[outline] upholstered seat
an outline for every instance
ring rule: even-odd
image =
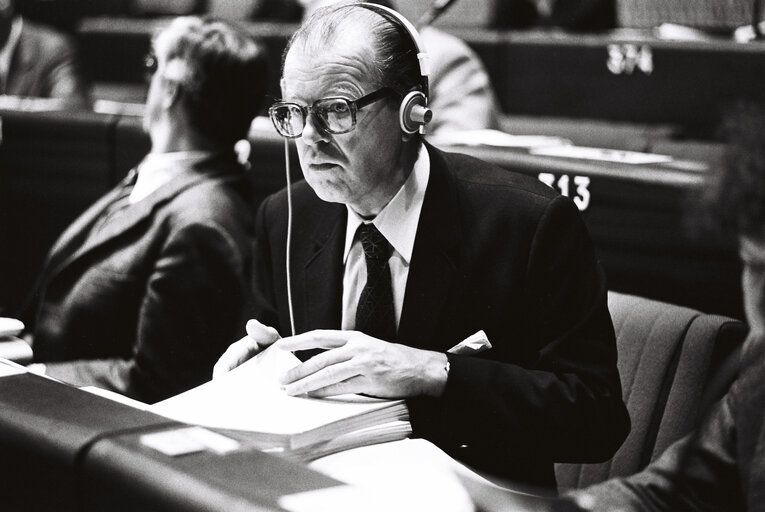
[[[623,396],[631,417],[632,429],[624,443],[611,460],[600,464],[556,464],[556,474],[559,489],[579,488],[599,482],[611,477],[628,475],[638,471],[659,455],[668,445],[691,430],[706,408],[722,395],[736,374],[738,351],[748,329],[743,322],[722,316],[708,315],[692,309],[639,297],[609,292],[609,305],[616,331],[619,370],[623,389]]]

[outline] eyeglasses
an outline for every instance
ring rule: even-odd
[[[147,82],[151,80],[152,76],[154,75],[158,68],[158,60],[155,54],[151,51],[144,56],[143,63],[144,77]]]
[[[313,114],[321,129],[332,134],[341,134],[349,132],[356,126],[356,112],[396,91],[388,87],[384,87],[366,95],[354,101],[339,97],[334,97],[319,99],[309,106],[305,106],[291,102],[278,102],[269,107],[269,115],[278,133],[287,138],[297,138],[302,134],[309,114]]]

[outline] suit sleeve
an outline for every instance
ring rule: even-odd
[[[258,210],[255,223],[255,241],[253,255],[253,299],[254,309],[252,313],[252,318],[256,318],[263,324],[274,328],[283,335],[288,335],[290,326],[280,324],[276,301],[274,283],[275,279],[270,238],[269,226],[273,224],[267,221],[268,209],[273,196],[268,196],[261,205]]]
[[[727,395],[712,411],[710,415],[698,430],[670,446],[659,459],[637,474],[624,478],[613,479],[570,494],[568,498],[574,500],[587,510],[600,511],[620,510],[624,512],[639,511],[694,511],[745,510],[746,506],[742,499],[740,479],[737,471],[736,454],[735,418]]]
[[[549,203],[534,230],[525,273],[522,312],[506,312],[519,320],[517,328],[488,334],[492,344],[517,348],[525,353],[523,364],[502,359],[495,347],[483,357],[449,355],[450,370],[444,394],[437,399],[422,397],[408,400],[415,434],[428,438],[447,448],[462,448],[461,459],[469,460],[474,452],[477,459],[530,460],[561,462],[596,462],[610,458],[623,441],[629,429],[629,418],[622,400],[616,357],[615,335],[607,305],[607,291],[604,273],[596,259],[588,233],[575,206],[567,198],[559,197]]]
[[[149,403],[168,397],[209,380],[214,363],[229,344],[244,333],[240,320],[247,298],[248,256],[225,229],[214,225],[190,224],[176,231],[165,243],[151,272],[141,305],[132,357],[125,359],[84,360],[47,364],[47,374],[73,384],[89,384],[110,389]]]

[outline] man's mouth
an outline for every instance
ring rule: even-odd
[[[324,171],[332,169],[338,166],[336,165],[338,164],[327,162],[313,162],[309,164],[309,168],[320,171]]]

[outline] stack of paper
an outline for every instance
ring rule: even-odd
[[[294,397],[286,394],[279,382],[279,377],[300,362],[293,354],[274,347],[268,349],[220,378],[151,406],[149,410],[179,421],[224,430],[238,439],[264,450],[283,453],[293,458],[308,460],[350,448],[405,438],[411,434],[407,408],[403,400],[387,400],[355,395],[344,395],[328,398]]]

